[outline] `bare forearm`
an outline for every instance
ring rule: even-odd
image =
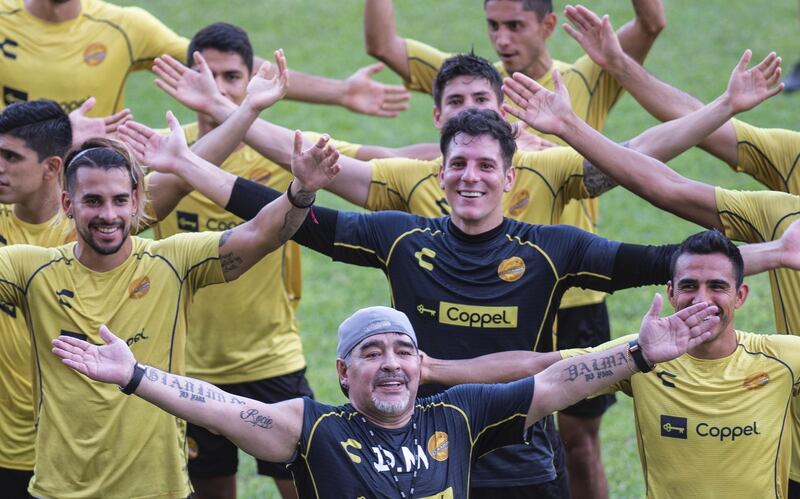
[[[152,172],[147,177],[147,188],[151,203],[156,216],[157,220],[162,220],[168,216],[175,208],[183,197],[192,192],[192,187],[181,178],[175,175]]]
[[[427,366],[426,376],[423,382],[450,386],[467,383],[501,383],[515,381],[538,373],[552,364],[562,359],[559,352],[540,353],[527,351],[509,351],[490,354],[470,359],[454,360],[433,359],[429,357],[424,360]]]
[[[247,99],[246,101],[232,113],[218,126],[202,137],[193,145],[192,151],[205,160],[216,165],[222,164],[241,142],[257,118],[259,113],[247,104]]]
[[[289,70],[291,84],[288,89],[286,96],[289,99],[309,103],[339,105],[345,92],[345,82],[342,80],[338,80],[311,75],[297,71]]]
[[[220,207],[227,207],[236,177],[230,173],[212,164],[196,155],[193,154],[185,158],[176,158],[176,174],[194,189],[210,199]]]
[[[435,143],[419,143],[395,148],[369,145],[364,145],[359,148],[356,158],[360,160],[367,161],[374,159],[389,158],[408,158],[424,160],[432,160],[441,156],[439,144]]]
[[[780,240],[762,243],[742,245],[740,249],[744,263],[744,271],[745,275],[752,275],[782,267],[783,251]]]
[[[364,26],[366,51],[369,55],[378,59],[386,64],[405,80],[409,80],[410,76],[404,39],[398,35],[392,0],[367,0],[365,4]]]

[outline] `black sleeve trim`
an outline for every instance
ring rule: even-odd
[[[282,195],[282,193],[274,189],[262,185],[250,180],[238,177],[233,186],[229,201],[225,209],[231,213],[245,220],[249,220],[255,217],[262,208]]]
[[[621,243],[614,262],[612,277],[612,281],[614,289],[623,289],[653,284],[664,284],[671,278],[670,271],[670,264],[673,253],[678,250],[678,245],[649,246]]]

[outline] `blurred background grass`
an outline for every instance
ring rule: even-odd
[[[647,59],[646,67],[660,78],[708,102],[722,92],[732,68],[745,48],[751,48],[757,60],[773,49],[785,58],[783,71],[787,74],[800,57],[798,5],[795,1],[754,2],[745,0],[665,0],[667,25]],[[343,78],[372,61],[363,51],[363,2],[351,0],[326,2],[306,0],[231,0],[223,2],[204,0],[125,0],[118,3],[142,6],[187,38],[212,21],[228,21],[248,30],[257,54],[269,59],[273,50],[284,47],[290,67],[315,74]],[[388,287],[381,272],[336,264],[309,252],[304,253],[304,296],[298,312],[312,386],[321,401],[333,403],[343,402],[334,373],[336,329],[341,320],[361,306],[389,303]],[[409,111],[392,120],[355,115],[338,108],[281,102],[263,116],[285,126],[328,132],[334,137],[352,142],[395,146],[438,139],[431,118],[432,101],[428,95],[415,94]],[[397,0],[395,6],[400,33],[449,51],[471,50],[494,61],[494,55],[486,35],[482,1],[442,0],[431,2]],[[602,197],[600,233],[609,238],[638,243],[677,242],[700,228],[659,211],[620,188]],[[604,418],[602,439],[604,460],[613,498],[641,498],[644,490],[636,446],[631,402],[624,394]],[[152,85],[153,75],[142,71],[130,77],[127,102],[137,119],[151,126],[164,127],[164,112],[172,108],[183,122],[193,121],[193,116]],[[670,166],[690,177],[730,188],[761,189],[751,178],[731,172],[724,164],[699,151],[691,151],[673,161]],[[654,287],[623,291],[608,299],[614,337],[635,331],[653,293],[662,289]],[[738,313],[737,326],[741,329],[764,332],[774,330],[767,278],[760,276],[749,280],[752,289],[747,305]],[[742,117],[757,126],[798,129],[797,117],[800,95],[780,95]],[[626,140],[656,123],[627,95],[612,112],[604,133],[617,140]],[[256,476],[252,459],[242,454],[239,478],[239,497],[278,497],[270,480]],[[617,28],[634,15],[630,3],[619,0],[588,1],[587,6],[598,13],[608,13]],[[582,54],[578,45],[560,28],[549,41],[551,55],[570,62]],[[340,208],[353,208],[332,195],[321,195],[319,203]],[[387,70],[378,79],[396,84],[399,80]],[[566,3],[557,0],[554,6],[560,14]]]

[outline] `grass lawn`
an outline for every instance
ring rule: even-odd
[[[786,73],[799,58],[797,2],[787,0],[765,3],[740,0],[666,0],[668,24],[647,60],[646,67],[659,77],[708,102],[724,89],[730,71],[745,48],[752,48],[757,60],[773,49],[784,56]],[[341,79],[372,60],[363,51],[362,1],[272,0],[268,2],[237,0],[214,2],[203,0],[124,0],[151,11],[179,33],[189,37],[204,25],[221,19],[244,27],[250,34],[257,53],[270,59],[273,49],[284,47],[291,68]],[[299,313],[311,382],[319,400],[335,403],[343,401],[333,373],[337,324],[357,307],[389,303],[388,285],[379,271],[342,266],[307,251],[304,262],[305,290]],[[410,110],[394,120],[365,117],[348,113],[341,109],[284,102],[265,112],[265,117],[285,126],[329,132],[335,137],[357,143],[397,145],[438,139],[432,124],[430,96],[414,94]],[[434,2],[395,1],[400,33],[456,52],[470,49],[493,60],[493,54],[486,35],[481,1],[442,0]],[[619,188],[603,197],[600,233],[609,238],[642,243],[676,242],[699,229],[658,210]],[[613,498],[641,497],[644,491],[636,447],[630,401],[623,396],[605,418],[603,428],[603,453]],[[138,121],[163,128],[165,110],[174,109],[183,122],[193,117],[155,87],[149,72],[132,75],[128,88],[128,103]],[[725,165],[699,151],[690,151],[670,164],[686,176],[731,188],[760,189],[749,177],[734,174]],[[614,336],[635,331],[656,287],[619,292],[609,299]],[[767,278],[760,276],[751,280],[751,295],[737,322],[739,329],[759,331],[774,330]],[[632,137],[656,123],[626,95],[611,114],[605,133],[618,141]],[[800,103],[800,96],[782,95],[746,115],[743,119],[760,126],[797,128],[796,114]],[[245,458],[239,472],[240,497],[278,497],[270,481],[256,476],[252,459]],[[590,1],[588,6],[601,13],[607,12],[616,27],[633,16],[629,1]],[[559,28],[550,42],[552,56],[572,61],[582,53],[577,44]],[[345,203],[325,193],[319,203],[344,208]],[[379,78],[390,83],[398,80],[388,70]],[[562,9],[565,4],[559,0],[555,8]]]

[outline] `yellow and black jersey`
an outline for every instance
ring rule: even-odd
[[[752,243],[771,241],[780,238],[791,223],[800,218],[800,198],[796,195],[772,191],[733,191],[716,187],[716,199],[718,211],[725,235],[732,239]],[[778,332],[800,336],[800,312],[798,305],[800,298],[800,272],[787,269],[778,269],[769,272],[776,328]],[[800,438],[795,438],[792,445],[794,449],[791,470],[792,480],[800,481]],[[793,408],[796,429],[800,429],[800,401],[796,401]]]
[[[533,224],[563,224],[563,209],[571,200],[588,198],[584,183],[584,158],[571,147],[555,147],[543,151],[533,152],[518,151],[512,160],[517,172],[516,180],[510,192],[503,194],[504,216]],[[442,162],[441,158],[429,161],[398,158],[371,160],[372,176],[366,208],[372,211],[397,210],[428,217],[436,217],[449,214],[450,210],[438,177]],[[601,302],[605,294],[599,291],[572,289],[565,294],[560,307],[565,308]]]
[[[159,242],[133,237],[131,254],[120,266],[108,272],[95,272],[83,266],[74,256],[75,243],[52,248],[18,245],[0,249],[0,300],[23,309],[31,335],[34,359],[34,405],[37,428],[34,477],[28,490],[36,497],[186,497],[190,493],[184,448],[184,422],[140,399],[123,395],[115,386],[93,381],[63,365],[51,352],[51,340],[60,335],[72,335],[100,345],[99,328],[103,323],[127,343],[139,361],[169,372],[183,373],[188,308],[199,288],[224,281],[218,255],[219,233],[178,235]]]
[[[713,497],[786,498],[793,436],[790,406],[800,380],[800,338],[784,335],[762,335],[736,331],[738,348],[730,355],[721,359],[708,360],[695,358],[687,354],[668,362],[659,363],[651,373],[635,375],[615,387],[634,397],[636,430],[648,499],[703,498]]]
[[[783,129],[769,129],[759,128],[734,119],[733,123],[736,131],[738,150],[739,163],[734,169],[748,174],[770,189],[800,195],[800,175],[797,171],[800,160],[800,132]]]
[[[478,457],[500,447],[523,442],[524,425],[533,394],[533,377],[505,385],[461,385],[434,396],[418,400],[411,420],[404,428],[386,429],[373,424],[349,405],[333,407],[305,398],[303,424],[297,456],[290,466],[300,497],[323,498],[358,497],[385,498],[412,497],[426,499],[453,499],[469,496],[470,467]]]
[[[0,82],[2,86],[3,98],[0,108],[13,103],[45,98],[55,100],[68,112],[77,108],[89,97],[96,97],[97,103],[89,116],[106,116],[123,109],[125,80],[131,71],[150,68],[155,57],[168,53],[182,62],[187,57],[188,39],[178,36],[148,12],[136,7],[121,7],[98,0],[81,0],[81,13],[77,18],[57,24],[38,19],[26,9],[24,0],[0,0],[0,36],[3,40],[0,46]]]
[[[35,434],[31,380],[33,373],[30,337],[22,309],[12,303],[0,302],[0,397],[0,468],[32,470],[34,466],[34,456]],[[60,212],[47,222],[36,224],[27,223],[14,216],[13,205],[0,205],[0,247],[18,244],[29,244],[47,247],[58,246],[75,239],[73,222]]]

